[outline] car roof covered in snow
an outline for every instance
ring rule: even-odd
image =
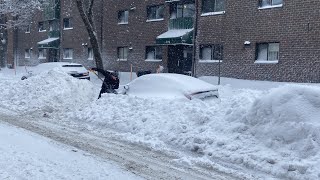
[[[166,97],[170,98],[175,97],[185,97],[186,95],[190,95],[195,93],[209,91],[214,91],[218,89],[217,87],[213,85],[193,77],[179,74],[167,73],[160,73],[158,74],[150,74],[144,75],[136,79],[128,84],[129,88],[127,92],[130,96],[130,94],[143,97]]]

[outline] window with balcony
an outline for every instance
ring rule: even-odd
[[[123,10],[125,11],[119,11],[118,14],[118,24],[128,24],[129,12],[128,10]]]
[[[73,59],[73,49],[69,48],[64,48],[63,51],[63,59]]]
[[[70,18],[64,18],[63,20],[63,24],[64,30],[71,29],[73,29],[72,23],[72,19]]]
[[[223,14],[225,11],[225,0],[202,0],[202,15],[206,15]]]
[[[39,53],[38,58],[41,59],[46,59],[47,53],[46,49],[39,49]]]
[[[46,31],[45,22],[39,22],[38,25],[38,30],[39,32],[43,32]]]
[[[119,62],[120,61],[127,61],[128,55],[128,47],[118,47],[117,52]]]
[[[200,62],[218,62],[222,61],[223,55],[223,46],[220,44],[212,44],[210,45],[201,45],[200,48]]]
[[[195,13],[195,5],[193,4],[184,4],[172,3],[170,6],[170,19],[182,18],[187,17],[193,17]]]
[[[258,43],[256,49],[256,63],[277,63],[279,59],[279,43]]]
[[[164,6],[162,5],[158,5],[156,6],[148,6],[147,9],[147,19],[148,21],[163,20],[164,16]]]
[[[49,22],[49,30],[50,32],[59,30],[59,26],[57,21],[52,20],[50,21]]]
[[[283,0],[259,0],[259,8],[263,9],[264,8],[269,8],[278,7],[282,7],[283,3]]]
[[[162,47],[160,46],[147,46],[146,49],[146,56],[145,54],[146,61],[162,61]]]

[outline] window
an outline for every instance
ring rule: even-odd
[[[193,4],[180,4],[172,3],[170,7],[170,18],[173,19],[185,17],[193,17],[195,13],[195,5]]]
[[[93,60],[94,56],[93,53],[93,49],[92,48],[88,48],[88,60]]]
[[[31,49],[25,49],[25,58],[30,58],[31,56]]]
[[[129,11],[127,10],[123,11],[119,11],[118,14],[118,24],[128,24],[128,21]]]
[[[71,18],[64,18],[63,21],[63,25],[64,29],[72,29],[73,27],[72,28]]]
[[[225,11],[225,0],[202,0],[202,13],[218,12],[222,12]]]
[[[162,5],[158,5],[156,6],[151,6],[147,7],[147,18],[148,20],[163,19],[164,17],[164,6]]]
[[[59,30],[58,22],[53,20],[51,21],[49,21],[49,29],[50,33],[51,31],[55,31]]]
[[[39,22],[38,25],[38,31],[41,32],[46,31],[45,24],[45,22]]]
[[[69,48],[64,48],[63,54],[63,58],[66,59],[73,59],[73,49]]]
[[[146,49],[146,60],[162,60],[162,48],[159,46],[147,46]]]
[[[266,7],[282,6],[283,0],[259,0],[259,6],[263,8]]]
[[[213,45],[201,45],[200,48],[200,60],[211,61],[218,61],[223,59],[223,46],[219,44],[215,44]]]
[[[120,47],[117,49],[118,59],[120,61],[127,61],[128,55],[128,47]]]
[[[47,54],[46,49],[39,49],[39,56],[38,54],[39,59],[46,59]]]
[[[25,33],[30,33],[31,29],[31,25],[27,25]]]
[[[261,44],[257,44],[256,60],[259,61],[278,61],[279,59],[279,43],[259,43]]]

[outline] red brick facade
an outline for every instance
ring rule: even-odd
[[[199,9],[196,46],[196,76],[209,75],[218,75],[219,63],[215,61],[210,62],[199,62],[200,45],[219,44],[223,45],[222,60],[220,65],[221,75],[225,77],[260,80],[306,82],[320,82],[320,10],[320,1],[308,0],[301,1],[295,0],[284,0],[282,6],[270,8],[259,8],[258,0],[251,0],[231,1],[225,0],[225,12],[218,14],[202,15],[202,1],[199,1]],[[169,4],[162,0],[134,0],[128,1],[108,0],[106,1],[96,1],[95,12],[95,22],[105,68],[122,71],[129,71],[132,65],[133,71],[150,70],[154,72],[159,64],[164,66],[167,72],[169,61],[169,47],[174,45],[162,45],[162,61],[146,61],[146,46],[156,46],[156,37],[168,30],[168,24],[170,19]],[[73,1],[61,0],[59,59],[63,61],[63,48],[73,48],[73,59],[68,61],[81,63],[88,67],[94,67],[94,60],[88,60],[88,49],[90,45],[87,33]],[[46,60],[38,60],[38,54],[37,42],[48,38],[48,32],[38,32],[38,22],[43,20],[41,13],[31,23],[31,33],[25,33],[22,29],[18,34],[18,42],[16,46],[18,50],[19,65],[30,64]],[[280,43],[279,58],[278,63],[256,63],[257,43],[272,43],[274,42]],[[147,6],[164,4],[164,19],[157,21],[147,21]],[[127,9],[129,13],[128,24],[118,24],[118,12]],[[127,61],[118,61],[118,47],[129,47]],[[63,30],[63,20],[66,16],[71,18],[73,29]],[[25,51],[28,47],[33,49],[31,58],[25,58]],[[249,41],[251,45],[245,45],[244,41]]]

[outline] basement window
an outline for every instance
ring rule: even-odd
[[[279,57],[279,43],[258,43],[256,49],[256,59],[255,63],[278,63]]]
[[[128,49],[129,51],[128,47],[118,47],[117,51],[118,57],[118,61],[127,61],[128,55]]]

